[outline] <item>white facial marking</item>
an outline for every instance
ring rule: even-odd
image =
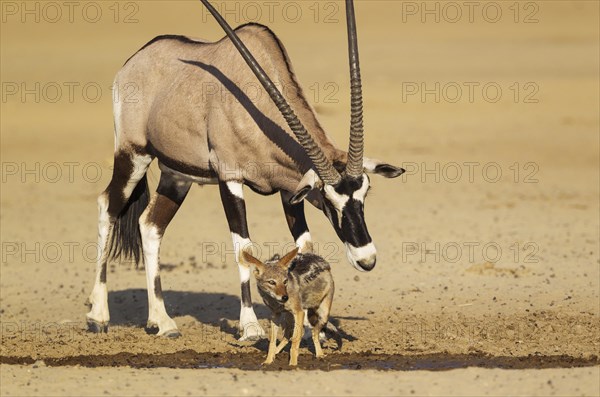
[[[360,247],[355,247],[348,243],[345,243],[347,256],[350,262],[357,270],[362,271],[366,271],[358,265],[359,260],[360,261],[371,259],[376,255],[376,250],[375,246],[372,242]]]
[[[363,178],[361,187],[353,193],[353,199],[357,200],[363,203],[369,187],[369,180],[367,175],[363,173]]]
[[[229,191],[235,196],[241,199],[244,199],[243,192],[243,184],[239,182],[233,181],[230,181],[226,182],[226,186],[227,186]]]
[[[363,159],[363,167],[365,171],[370,172],[374,172],[376,167],[382,162],[378,160],[365,157]]]
[[[349,199],[349,196],[342,194],[337,193],[334,187],[330,185],[325,185],[324,189],[326,194],[329,199],[339,211],[342,211]]]

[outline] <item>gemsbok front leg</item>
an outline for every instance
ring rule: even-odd
[[[162,293],[159,258],[160,245],[166,228],[175,215],[190,189],[191,182],[178,180],[167,173],[163,172],[156,192],[139,220],[147,282],[148,304],[149,310],[147,326],[148,330],[152,332],[156,330],[157,335],[163,335],[171,338],[175,338],[181,335],[174,320],[167,314]]]
[[[290,193],[283,191],[281,193],[281,198],[288,226],[300,253],[313,253],[313,245],[311,237],[305,217],[304,208],[304,200],[296,204],[292,204],[289,202],[293,195]]]
[[[131,220],[137,223],[137,219],[147,204],[149,196],[146,177],[147,168],[152,160],[151,156],[133,151],[116,151],[114,158],[114,166],[112,178],[107,188],[98,198],[99,217],[98,230],[98,253],[94,285],[87,302],[91,307],[86,316],[87,324],[90,331],[98,333],[107,332],[109,321],[108,293],[106,284],[107,264],[110,257],[119,257],[122,253],[127,257],[133,257],[136,261],[139,260],[139,252],[132,241],[136,239],[139,233],[135,230],[135,235],[125,236],[124,230]]]
[[[234,248],[234,253],[239,272],[241,285],[241,304],[239,329],[241,334],[240,341],[261,339],[265,337],[265,333],[258,321],[252,305],[250,285],[250,269],[240,263],[240,256],[243,248],[252,244],[249,235],[246,216],[246,209],[243,194],[243,183],[235,181],[219,181],[219,185],[220,195],[231,234]]]

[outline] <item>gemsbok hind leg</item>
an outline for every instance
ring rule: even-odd
[[[156,192],[139,220],[147,282],[148,301],[149,311],[147,327],[150,332],[156,331],[158,335],[175,338],[181,335],[174,320],[170,318],[166,311],[162,293],[160,274],[159,254],[160,246],[166,228],[175,215],[190,189],[191,182],[178,180],[167,173],[163,172]]]
[[[239,271],[241,286],[241,303],[239,328],[241,335],[240,340],[256,340],[265,337],[265,333],[258,321],[252,305],[250,286],[250,269],[240,263],[240,256],[243,249],[247,246],[252,244],[249,235],[246,217],[246,209],[243,194],[243,183],[235,181],[219,181],[219,188],[222,202],[232,237],[235,258]]]
[[[139,241],[139,231],[130,231],[131,220],[137,224],[137,219],[146,206],[149,198],[146,176],[146,171],[152,160],[151,156],[133,151],[120,150],[115,153],[112,179],[106,189],[98,198],[99,219],[98,226],[98,252],[94,285],[87,302],[91,307],[86,317],[89,330],[96,333],[107,332],[109,320],[108,295],[106,283],[107,263],[109,259],[119,257],[132,258],[138,263],[140,259],[140,246],[136,245]]]

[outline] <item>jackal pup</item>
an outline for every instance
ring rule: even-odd
[[[312,327],[312,339],[314,343],[316,356],[320,358],[324,356],[319,339],[319,334],[323,327],[327,324],[334,293],[334,283],[331,273],[330,265],[321,257],[311,253],[299,254],[297,248],[282,257],[276,256],[264,263],[254,257],[247,251],[242,251],[242,261],[246,266],[255,265],[254,274],[257,282],[257,286],[265,304],[271,309],[272,315],[268,354],[264,364],[272,363],[276,355],[286,346],[290,339],[292,343],[291,348],[289,365],[297,365],[298,351],[304,328],[304,314],[306,309],[308,316],[308,320]],[[280,326],[284,332],[282,340],[277,347],[277,336]]]

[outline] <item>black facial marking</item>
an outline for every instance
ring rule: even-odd
[[[346,237],[346,242],[355,247],[361,247],[371,242],[371,238],[368,232],[364,218],[364,207],[361,201],[351,198],[346,204],[342,212],[342,232]]]
[[[249,235],[246,218],[246,214],[245,201],[231,193],[231,192],[225,182],[219,180],[219,189],[223,206],[229,226],[230,231],[237,234],[243,238],[249,238]]]
[[[341,219],[339,219],[340,214],[333,203],[329,199],[324,199],[324,211],[330,219],[336,233],[342,242],[347,243],[355,247],[361,247],[373,241],[368,232],[364,217],[364,203],[352,197],[354,193],[362,187],[364,175],[359,178],[345,177],[334,189],[336,193],[350,197],[341,211]]]
[[[250,288],[250,284],[249,281],[246,281],[241,283],[241,287],[242,305],[245,307],[251,307],[252,305]]]

